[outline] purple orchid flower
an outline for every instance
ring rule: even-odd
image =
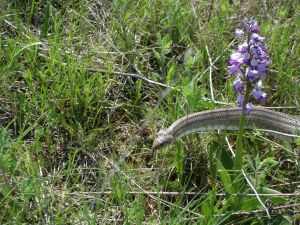
[[[243,21],[244,29],[235,29],[235,36],[240,38],[241,42],[238,46],[236,51],[231,54],[229,59],[228,66],[228,72],[230,76],[235,76],[236,78],[233,83],[233,87],[234,91],[239,93],[237,100],[237,104],[241,107],[243,107],[244,114],[249,115],[254,105],[250,102],[245,102],[245,85],[250,82],[254,87],[250,94],[256,100],[260,103],[265,102],[267,98],[267,94],[262,91],[263,86],[262,81],[267,75],[269,70],[270,62],[266,46],[264,44],[265,38],[259,35],[259,27],[257,21],[252,17],[249,19],[245,18]]]

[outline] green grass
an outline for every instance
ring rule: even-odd
[[[299,221],[299,207],[273,211],[269,220],[264,212],[247,215],[254,210],[261,210],[262,206],[255,196],[240,197],[241,208],[233,208],[231,204],[234,192],[231,180],[233,176],[233,160],[228,143],[235,148],[236,132],[214,132],[191,135],[162,150],[152,153],[151,144],[156,132],[161,128],[166,127],[181,116],[192,112],[225,107],[212,100],[209,74],[210,58],[214,63],[211,73],[215,101],[234,104],[236,96],[231,87],[232,79],[227,74],[227,60],[233,46],[228,46],[233,39],[233,29],[242,26],[242,19],[253,15],[258,19],[262,33],[266,40],[272,62],[271,71],[265,82],[265,88],[269,97],[266,106],[285,107],[279,111],[299,116],[300,83],[299,64],[299,6],[293,1],[267,1],[268,19],[264,18],[260,0],[240,5],[227,0],[211,1],[166,0],[146,1],[120,0],[108,1],[93,0],[59,1],[4,1],[0,3],[0,202],[0,224],[7,224],[145,224],[283,224]],[[244,140],[244,170],[249,180],[259,193],[294,193],[294,196],[260,197],[264,204],[271,203],[272,207],[299,204],[299,155],[295,145],[283,142],[255,132],[246,134]],[[254,194],[249,184],[243,179],[243,194]]]

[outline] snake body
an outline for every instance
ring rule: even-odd
[[[218,109],[199,112],[187,115],[177,120],[169,127],[158,132],[152,146],[154,148],[158,148],[170,143],[188,134],[200,131],[223,130],[238,130],[239,126],[240,116],[242,112],[241,108],[234,107],[232,108]],[[250,115],[246,116],[246,129],[256,129],[260,131],[266,132],[281,139],[291,141],[295,140],[295,138],[300,137],[300,118],[260,107],[255,106],[251,112]]]

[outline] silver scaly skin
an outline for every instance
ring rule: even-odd
[[[234,108],[230,108],[211,110],[190,114],[183,117],[174,122],[171,126],[164,130],[158,132],[152,146],[154,148],[160,148],[184,136],[194,132],[203,131],[201,132],[216,130],[238,130],[240,117],[242,112],[241,108],[235,107]],[[294,141],[296,137],[300,137],[300,118],[271,110],[261,107],[256,106],[251,112],[249,116],[246,116],[246,129],[256,129],[260,131],[266,132],[281,139],[289,141]]]

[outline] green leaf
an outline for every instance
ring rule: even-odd
[[[11,64],[17,56],[24,50],[33,46],[39,45],[43,45],[43,42],[34,42],[29,44],[28,44],[23,47],[18,51],[16,52],[18,53],[15,53],[11,60]]]
[[[142,90],[142,82],[141,80],[137,80],[135,86],[136,87],[135,90],[136,91],[135,96],[135,103],[137,103],[142,97],[141,88]]]
[[[171,39],[169,35],[167,35],[163,37],[161,42],[160,45],[160,46],[162,50],[162,54],[166,55],[167,54],[171,52],[171,43],[172,43]]]
[[[169,83],[171,84],[176,71],[177,67],[175,63],[172,63],[170,67],[167,72],[167,77],[168,83]]]
[[[232,157],[231,156],[228,151],[223,148],[222,147],[220,158],[220,160],[225,169],[230,170],[232,170],[234,167],[234,161]]]
[[[299,147],[300,145],[300,138],[297,138],[296,141],[296,143]]]
[[[231,194],[235,194],[234,189],[232,185],[232,181],[229,173],[228,172],[223,166],[219,160],[218,163],[218,172],[222,181],[223,184],[226,191],[226,193]]]
[[[43,23],[40,30],[41,36],[41,38],[46,38],[47,36],[48,31],[50,26],[51,12],[51,7],[50,0],[47,5],[44,19]]]
[[[269,171],[270,169],[271,168],[279,164],[278,161],[274,160],[274,158],[273,157],[269,157],[265,159],[259,163],[259,167],[258,168],[259,170],[263,169],[264,171],[267,170]],[[266,168],[263,168],[264,167]]]
[[[186,159],[185,155],[184,154],[184,150],[183,152],[182,148],[177,148],[174,162],[176,170],[179,175],[180,181],[183,181],[184,175],[184,167]]]
[[[6,197],[10,195],[13,190],[11,187],[5,184],[0,182],[0,188],[1,192],[0,193],[4,195]]]
[[[17,161],[14,155],[10,153],[6,153],[2,155],[1,153],[0,158],[0,169],[7,173],[12,174],[13,174],[17,166]]]
[[[162,64],[162,58],[159,52],[157,52],[154,48],[153,50],[154,54],[156,58],[157,59],[159,64],[160,64],[161,67]]]
[[[259,207],[261,207],[261,203],[258,201],[257,197],[253,197],[244,201],[242,206],[242,210],[250,210],[255,209]],[[288,201],[286,198],[282,197],[263,196],[259,196],[263,203],[264,202],[268,200],[269,201],[273,204],[282,204],[287,202]],[[257,190],[256,189],[257,193],[262,194],[282,194],[282,193],[273,189],[262,187]],[[249,191],[249,193],[251,192],[252,194],[252,191]]]

